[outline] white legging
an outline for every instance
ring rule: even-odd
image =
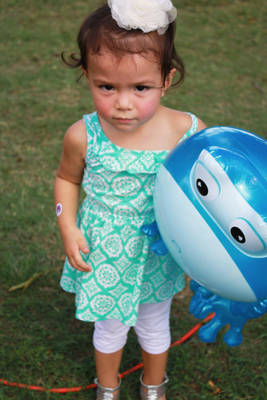
[[[150,304],[140,304],[139,308],[137,324],[133,327],[138,337],[138,341],[142,349],[151,354],[159,354],[165,352],[169,347],[171,342],[169,321],[170,317],[170,310],[172,299],[160,303]],[[96,320],[93,337],[93,343],[96,350],[103,353],[113,353],[123,348],[127,340],[127,337],[130,327],[123,324],[118,320],[110,319],[111,320],[97,321]]]

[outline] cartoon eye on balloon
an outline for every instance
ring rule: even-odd
[[[192,188],[196,196],[205,209],[221,228],[228,237],[239,249],[247,254],[250,254],[256,257],[262,257],[267,255],[267,239],[266,224],[262,218],[244,198],[225,171],[211,154],[206,150],[202,150],[198,159],[193,166],[191,173],[191,182]],[[242,160],[246,167],[248,163]],[[254,176],[254,183],[258,180]],[[242,173],[245,174],[245,168]]]

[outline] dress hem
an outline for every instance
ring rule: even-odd
[[[132,327],[135,326],[135,323],[127,323],[127,321],[123,321],[122,319],[109,317],[98,318],[86,319],[79,316],[76,310],[75,314],[75,318],[80,321],[90,323],[90,322],[93,323],[98,321],[113,320],[117,320],[121,322],[124,325]],[[185,286],[184,284],[184,286],[173,293],[167,298],[161,301],[148,302],[140,300],[139,304],[155,304],[160,303],[166,301],[175,296],[175,295],[183,290],[184,290]],[[65,292],[71,294],[76,295],[76,293],[75,289],[71,290],[72,289],[66,289],[62,286],[60,284],[61,289]],[[136,317],[136,322],[138,317]]]

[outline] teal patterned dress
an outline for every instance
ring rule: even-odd
[[[155,303],[165,301],[184,288],[184,275],[182,270],[168,254],[164,256],[157,256],[151,252],[149,247],[152,239],[141,233],[141,225],[152,223],[154,219],[153,202],[153,192],[156,174],[167,155],[169,151],[149,151],[124,149],[112,143],[105,135],[100,125],[97,112],[83,116],[87,131],[87,143],[86,164],[82,183],[86,196],[78,212],[77,223],[86,238],[90,251],[88,255],[83,255],[85,261],[93,267],[93,272],[81,272],[73,268],[66,259],[60,283],[64,290],[75,294],[76,318],[85,321],[93,321],[111,319],[116,319],[129,326],[134,326],[137,320],[139,303]],[[197,118],[191,114],[192,120],[192,125],[190,129],[181,140],[197,131]]]

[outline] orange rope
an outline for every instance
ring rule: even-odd
[[[15,387],[36,391],[54,393],[65,393],[76,392],[96,388],[96,384],[90,384],[84,387],[80,386],[71,388],[57,388],[47,389],[43,387],[23,384],[12,382],[2,379],[0,379],[0,383],[6,386]],[[173,343],[172,343],[170,347],[178,346],[186,341],[194,334],[200,329],[203,324],[208,322],[214,317],[215,313],[212,313],[207,317],[195,326],[181,338]],[[140,363],[135,366],[127,370],[120,374],[121,378],[134,372],[142,368],[144,363]]]

